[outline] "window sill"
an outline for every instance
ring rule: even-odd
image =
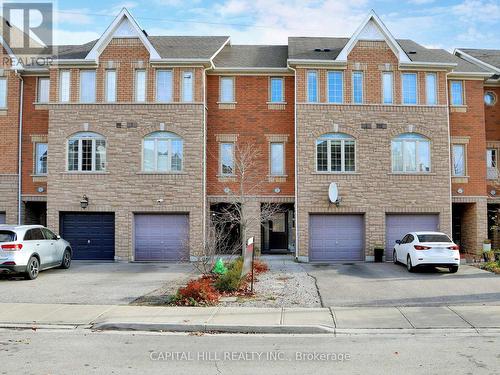
[[[7,108],[0,108],[0,116],[6,116],[8,111],[7,112]]]
[[[470,176],[452,176],[452,183],[468,183],[469,177]]]
[[[387,174],[389,175],[396,176],[435,176],[436,174],[437,173],[429,172],[391,172]]]
[[[281,183],[287,182],[286,181],[289,175],[268,175],[268,182]]]
[[[148,175],[152,176],[157,175],[163,176],[164,175],[185,175],[188,173],[183,171],[175,172],[157,172],[159,171],[149,172],[142,171],[135,174],[140,175]]]
[[[327,172],[315,171],[311,173],[314,175],[359,175],[362,173],[356,172]]]
[[[237,102],[217,102],[218,106],[219,109],[223,109],[228,110],[235,109],[236,107]]]
[[[452,112],[463,113],[467,112],[467,106],[463,105],[450,105],[450,111]]]
[[[59,172],[62,174],[71,175],[107,175],[111,173],[104,171],[103,172],[97,171],[96,171],[67,171],[63,172]]]
[[[268,110],[284,110],[286,109],[287,103],[285,102],[267,102]]]

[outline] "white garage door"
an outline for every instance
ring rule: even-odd
[[[310,235],[309,258],[310,261],[326,262],[337,261],[357,261],[364,260],[364,224],[363,215],[310,215],[310,226],[309,237]]]
[[[409,232],[424,231],[439,231],[439,214],[388,214],[386,217],[386,260],[392,260],[392,255],[394,247],[395,241],[402,239],[403,235]]]

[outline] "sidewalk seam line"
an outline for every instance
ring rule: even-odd
[[[395,306],[395,307],[400,313],[408,322],[413,329],[417,329],[416,328],[414,325],[404,313],[399,306]]]
[[[455,314],[459,317],[465,322],[468,324],[479,334],[479,332],[477,328],[470,322],[461,315],[461,314],[454,310],[448,305],[446,307]]]
[[[336,316],[333,310],[333,307],[328,307],[328,309],[332,318],[334,327],[335,330],[337,327],[337,325]]]

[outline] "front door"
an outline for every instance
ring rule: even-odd
[[[288,212],[277,212],[269,222],[269,248],[272,252],[272,250],[288,250],[288,229],[287,221]]]

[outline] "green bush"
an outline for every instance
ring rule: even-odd
[[[240,257],[229,264],[227,273],[219,276],[215,283],[215,288],[221,292],[230,292],[238,290],[241,284],[242,278],[241,276],[243,264],[243,259]]]

